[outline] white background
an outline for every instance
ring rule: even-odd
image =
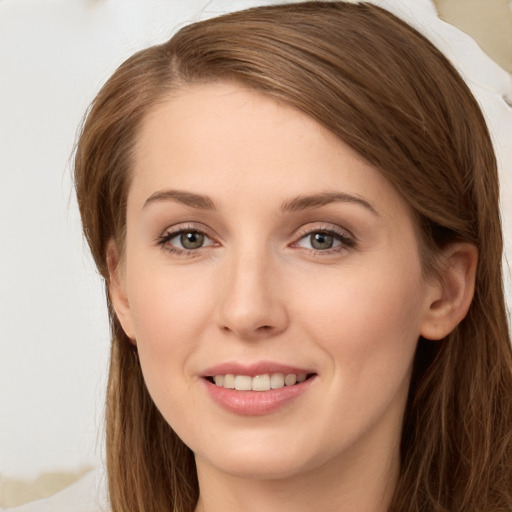
[[[109,337],[102,285],[82,239],[71,177],[72,152],[77,129],[84,111],[101,85],[121,62],[138,49],[168,39],[173,32],[187,22],[222,12],[262,3],[257,1],[150,0],[0,0],[0,474],[29,478],[43,471],[76,469],[84,465],[98,465],[102,457],[103,396],[106,378]],[[494,133],[501,160],[505,203],[512,204],[512,113],[500,96],[507,93],[512,99],[512,87],[507,74],[501,71],[461,34],[433,19],[433,10],[429,0],[414,0],[419,21],[446,50],[462,53],[462,66],[484,106]],[[506,231],[512,233],[511,208],[507,206]],[[408,3],[403,0],[386,0],[393,4]]]

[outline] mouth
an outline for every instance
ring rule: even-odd
[[[252,376],[240,374],[219,374],[205,377],[206,380],[218,387],[239,391],[253,391],[262,392],[294,386],[303,383],[317,375],[314,373],[268,373]]]

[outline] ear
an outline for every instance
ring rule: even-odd
[[[425,338],[433,340],[440,340],[446,336],[461,322],[468,312],[474,293],[476,271],[478,259],[478,249],[470,243],[455,243],[450,245],[442,252],[439,275],[431,288],[431,293],[429,297],[429,308],[426,312],[422,323],[421,335]]]
[[[135,332],[132,317],[128,300],[126,293],[126,287],[124,279],[122,262],[120,262],[119,251],[114,241],[110,240],[107,246],[107,263],[109,275],[108,289],[110,298],[118,319],[123,329],[134,345],[135,343]]]

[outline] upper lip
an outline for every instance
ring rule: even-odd
[[[274,362],[268,361],[261,361],[252,363],[228,362],[221,363],[208,368],[201,373],[201,377],[212,377],[218,375],[225,375],[229,374],[238,375],[243,375],[253,377],[259,375],[280,373],[287,374],[305,374],[315,373],[311,369]]]

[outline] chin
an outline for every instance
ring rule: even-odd
[[[240,478],[258,480],[273,480],[289,478],[312,470],[326,462],[330,455],[320,458],[318,452],[315,457],[312,453],[308,454],[305,450],[305,446],[311,447],[311,442],[309,445],[291,440],[287,443],[280,440],[265,441],[257,442],[253,441],[240,444],[233,442],[228,446],[224,443],[219,443],[219,450],[211,451],[211,447],[201,455],[196,453],[196,459],[199,463],[203,462],[221,472]]]
[[[209,463],[215,465],[218,470],[238,478],[254,480],[277,480],[289,478],[303,472],[307,471],[307,467],[295,458],[292,461],[291,458],[277,456],[262,459],[261,455],[256,455],[252,458],[243,458],[235,456],[231,457],[227,457],[217,463],[217,460]]]

